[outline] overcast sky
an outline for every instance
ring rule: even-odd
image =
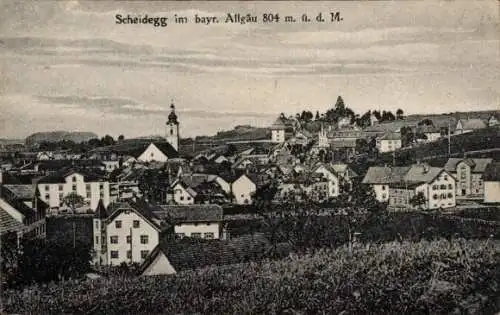
[[[7,1],[0,6],[0,137],[24,137],[34,132],[56,130],[85,131],[129,137],[164,133],[164,126],[171,98],[176,103],[181,124],[181,137],[210,134],[242,124],[266,126],[281,112],[292,114],[303,109],[322,112],[333,105],[338,95],[342,95],[347,105],[360,114],[370,109],[395,110],[400,107],[407,113],[432,113],[500,108],[499,1],[393,2],[239,2],[141,2]],[[339,11],[344,20],[339,23],[254,24],[180,25],[170,24],[164,28],[147,25],[116,25],[114,15],[119,14],[162,16],[171,17],[175,14],[192,17],[196,14],[222,18],[228,13],[251,13],[258,16],[270,12],[299,17],[304,13],[313,16]]]

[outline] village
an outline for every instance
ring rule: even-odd
[[[178,258],[180,252],[190,250],[175,245],[184,239],[225,241],[230,248],[233,235],[231,220],[245,218],[263,218],[279,210],[281,204],[292,215],[299,204],[305,212],[317,209],[339,216],[350,216],[344,209],[348,206],[361,210],[376,209],[391,212],[428,212],[453,215],[463,209],[478,209],[498,206],[500,202],[500,162],[491,157],[469,157],[466,153],[450,154],[451,142],[477,133],[488,132],[498,139],[499,117],[497,112],[485,112],[475,118],[445,115],[407,119],[399,109],[396,116],[389,112],[369,112],[361,117],[349,110],[340,96],[332,110],[323,115],[304,112],[296,117],[280,114],[269,128],[268,139],[233,141],[197,152],[194,156],[183,155],[180,149],[180,127],[182,122],[172,102],[165,124],[164,139],[118,139],[115,144],[102,146],[80,153],[67,150],[19,150],[19,146],[3,149],[0,185],[0,210],[2,221],[2,236],[14,235],[18,247],[24,239],[43,239],[52,234],[62,235],[64,221],[73,222],[65,237],[76,241],[75,218],[83,218],[87,227],[79,236],[90,248],[91,265],[97,274],[105,268],[134,265],[143,275],[173,274],[187,267]],[[396,159],[404,150],[426,151],[423,146],[435,145],[441,141],[449,150],[436,162],[425,160],[425,154],[412,159]],[[256,243],[262,251],[270,241],[263,232],[249,230],[240,246],[242,251]],[[358,228],[349,232],[348,238],[352,241],[364,231]],[[206,257],[197,257],[199,264],[206,262]],[[203,247],[205,243],[194,242],[193,246]],[[49,227],[49,220],[59,220]],[[225,263],[235,263],[230,256]],[[385,155],[391,163],[379,158]],[[492,148],[499,148],[496,141]]]

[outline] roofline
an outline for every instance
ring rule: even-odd
[[[117,212],[124,210],[128,210],[132,209],[134,212],[151,225],[153,226],[153,228],[159,232],[163,231],[158,227],[156,223],[152,222],[151,220],[147,218],[139,211],[134,207],[127,203],[129,207],[129,208],[120,207],[118,208],[114,211],[106,218],[105,217],[106,225],[108,225],[120,214]]]

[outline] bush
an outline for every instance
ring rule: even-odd
[[[440,240],[431,242],[401,243],[394,242],[376,246],[368,246],[351,250],[345,247],[334,250],[320,250],[300,256],[294,255],[278,261],[268,261],[220,267],[211,267],[195,271],[183,272],[173,276],[155,277],[101,279],[76,283],[72,282],[44,287],[33,287],[23,292],[13,291],[4,292],[5,312],[44,314],[69,313],[120,314],[282,314],[290,313],[307,314],[492,314],[500,308],[499,295],[500,266],[499,263],[500,243],[489,241]]]

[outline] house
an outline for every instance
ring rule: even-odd
[[[293,122],[288,119],[282,114],[275,121],[270,127],[271,131],[271,141],[277,143],[282,143],[293,135],[293,129],[294,131]]]
[[[64,204],[64,197],[72,193],[79,195],[83,198],[84,204],[78,205],[78,208],[83,208],[83,210],[96,209],[101,198],[106,206],[110,203],[110,191],[109,182],[96,174],[84,170],[64,169],[57,173],[51,174],[43,177],[37,180],[37,187],[40,192],[40,196],[43,201],[49,205],[51,213],[66,210],[70,207]]]
[[[173,196],[173,200],[176,204],[183,205],[190,205],[195,203],[195,199],[197,196],[197,194],[195,190],[186,184],[182,181],[176,181],[172,186]]]
[[[490,158],[449,158],[444,168],[445,170],[451,173],[455,177],[457,182],[456,189],[456,197],[475,198],[484,199],[484,186],[482,177],[485,172],[487,167],[493,160]]]
[[[134,140],[125,140],[121,143],[114,145],[102,147],[92,150],[90,153],[93,158],[101,161],[127,159],[129,162],[131,157],[139,162],[165,162],[170,159],[178,158],[179,155],[177,151],[169,142],[165,141]]]
[[[436,167],[431,167],[425,164],[412,165],[404,176],[402,181],[394,182],[389,185],[389,205],[393,208],[416,208],[411,205],[413,197],[419,194],[423,194],[425,201],[423,205],[415,206],[424,209],[440,209],[456,207],[455,187],[456,183],[454,177],[444,169]]]
[[[161,205],[154,207],[153,214],[157,217],[173,226],[175,235],[179,238],[187,237],[209,239],[220,239],[222,236],[222,231],[223,209],[218,205],[205,205],[198,204],[194,205]]]
[[[380,153],[396,151],[402,147],[401,134],[399,133],[386,133],[385,135],[379,138],[377,138],[377,147]]]
[[[143,263],[140,269],[143,276],[158,275],[166,275],[175,274],[181,271],[197,269],[212,265],[218,265],[218,266],[265,259],[267,252],[271,249],[271,245],[268,239],[262,234],[252,234],[229,240],[212,240],[184,238],[169,242],[161,242],[158,246]]]
[[[46,238],[46,213],[48,206],[37,195],[34,185],[3,185],[0,189],[0,236],[9,233],[15,233],[17,237],[17,244],[20,244],[21,239],[26,238],[30,239],[35,238]]]
[[[434,209],[455,207],[456,203],[455,192],[455,178],[448,172],[441,168],[435,167],[431,167],[425,164],[418,164],[407,167],[370,167],[362,182],[373,187],[377,200],[381,202],[388,202],[391,208],[404,208],[409,209],[414,208],[412,205],[412,199],[421,192],[425,199],[424,203],[418,206],[424,209]]]
[[[500,162],[493,162],[488,165],[484,173],[482,179],[484,183],[484,203],[500,203]]]
[[[410,168],[401,168],[379,167],[370,167],[362,180],[362,184],[370,185],[373,189],[375,194],[376,199],[380,202],[389,202],[389,185],[394,182],[399,182],[399,180],[394,180],[396,172],[404,174]],[[403,170],[403,172],[398,172],[399,170]]]
[[[246,174],[242,174],[233,181],[231,185],[231,189],[234,199],[234,203],[239,204],[252,204],[252,198],[255,193],[257,189],[256,183]]]
[[[496,126],[500,124],[499,115],[497,113],[492,113],[488,119],[487,124],[490,127]]]
[[[425,136],[425,140],[423,138],[421,142],[433,142],[441,138],[441,130],[435,126],[423,125],[424,126],[419,126],[417,129],[417,134],[421,134]]]
[[[155,217],[150,208],[145,202],[112,203],[107,209],[101,200],[95,210],[95,215],[93,221],[93,235],[94,263],[98,265],[112,265],[116,266],[122,263],[139,263],[143,261],[159,243],[160,236],[168,231],[171,227]]]
[[[320,173],[303,173],[290,178],[285,179],[279,184],[278,189],[279,193],[275,195],[275,201],[279,202],[288,201],[303,201],[305,197],[313,201],[320,202],[325,201],[329,196],[329,181]]]
[[[340,185],[342,178],[332,166],[331,164],[324,163],[320,163],[313,169],[313,173],[320,174],[327,180],[328,188],[328,197],[338,197],[340,192]]]
[[[481,119],[475,118],[471,119],[459,119],[457,122],[455,130],[455,134],[461,134],[471,132],[475,130],[482,129],[487,127],[486,123]]]

